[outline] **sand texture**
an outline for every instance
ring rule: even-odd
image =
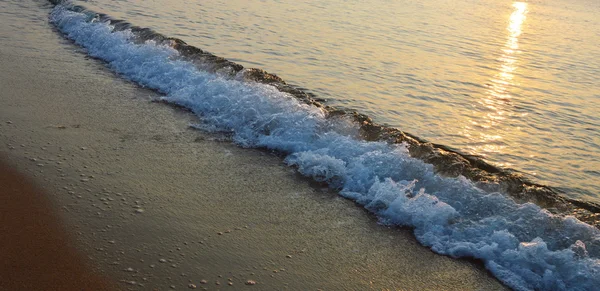
[[[48,198],[25,177],[0,161],[0,234],[0,263],[0,290],[45,290],[49,286],[56,290],[114,290],[116,286],[111,286],[110,279],[104,279],[93,273],[85,263],[82,256],[73,248],[73,244],[57,217],[55,209],[49,204]]]

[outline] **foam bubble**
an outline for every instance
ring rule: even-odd
[[[468,257],[482,260],[490,271],[507,285],[518,290],[593,290],[600,286],[600,231],[572,217],[558,217],[531,203],[519,204],[501,193],[485,192],[463,177],[449,178],[436,175],[432,166],[409,156],[405,145],[392,145],[381,142],[367,142],[359,139],[352,124],[343,120],[328,119],[321,109],[307,105],[269,85],[224,78],[198,69],[195,65],[182,59],[176,49],[153,42],[135,43],[132,31],[114,31],[112,27],[87,14],[71,11],[68,6],[57,5],[51,14],[51,20],[66,36],[87,49],[89,55],[105,60],[111,68],[124,77],[165,94],[164,100],[190,109],[199,116],[202,123],[197,126],[206,130],[231,132],[234,142],[244,147],[260,147],[276,150],[286,155],[285,163],[297,167],[299,172],[318,181],[326,182],[343,196],[352,199],[377,215],[383,223],[413,227],[418,240],[438,253],[458,257]]]

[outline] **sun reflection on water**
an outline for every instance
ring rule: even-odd
[[[510,89],[517,85],[515,81],[515,73],[518,68],[519,38],[522,33],[522,27],[528,11],[528,4],[525,2],[514,2],[512,5],[513,11],[509,18],[507,29],[508,35],[505,43],[501,50],[502,54],[498,59],[499,65],[496,73],[490,80],[489,84],[485,84],[487,88],[486,93],[482,99],[478,100],[478,104],[482,106],[478,121],[473,119],[469,120],[469,125],[465,126],[464,134],[472,141],[474,145],[472,149],[475,154],[485,156],[489,153],[501,153],[507,146],[502,142],[503,138],[502,133],[505,129],[501,127],[502,122],[513,115],[510,109],[511,96]],[[511,166],[506,163],[501,166]]]
[[[509,33],[506,44],[502,50],[503,54],[499,59],[501,63],[498,74],[492,80],[492,85],[490,86],[489,95],[498,99],[501,101],[509,101],[511,96],[507,91],[510,86],[513,85],[514,73],[517,68],[517,58],[516,54],[519,48],[519,37],[522,32],[522,25],[526,17],[528,3],[522,2],[516,2],[512,4],[514,10],[509,19],[509,23],[507,29]]]

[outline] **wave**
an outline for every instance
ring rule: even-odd
[[[284,82],[281,78],[258,69],[248,69],[183,42],[102,14],[97,14],[82,7],[54,0],[50,20],[64,35],[86,49],[89,55],[102,60],[113,70],[123,77],[164,94],[161,101],[187,108],[200,117],[196,127],[208,131],[229,132],[234,142],[243,147],[264,148],[282,153],[288,165],[295,167],[304,175],[325,183],[375,214],[381,223],[412,227],[418,240],[439,254],[479,259],[500,281],[517,290],[592,290],[600,285],[600,230],[579,220],[597,221],[598,205],[566,199],[550,188],[532,183],[513,172],[493,167],[477,157],[463,155],[444,146],[432,144],[399,130],[374,123],[369,117],[356,112],[349,112],[325,106],[303,91]]]

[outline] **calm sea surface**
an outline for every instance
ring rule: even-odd
[[[246,66],[264,69],[327,100],[326,104],[355,110],[370,115],[374,119],[434,142],[452,147],[466,153],[479,155],[495,165],[516,169],[536,182],[560,188],[571,197],[600,202],[600,0],[546,0],[542,1],[452,0],[412,1],[408,0],[320,1],[294,0],[147,0],[90,0],[77,2],[87,7],[185,41],[193,45]]]

